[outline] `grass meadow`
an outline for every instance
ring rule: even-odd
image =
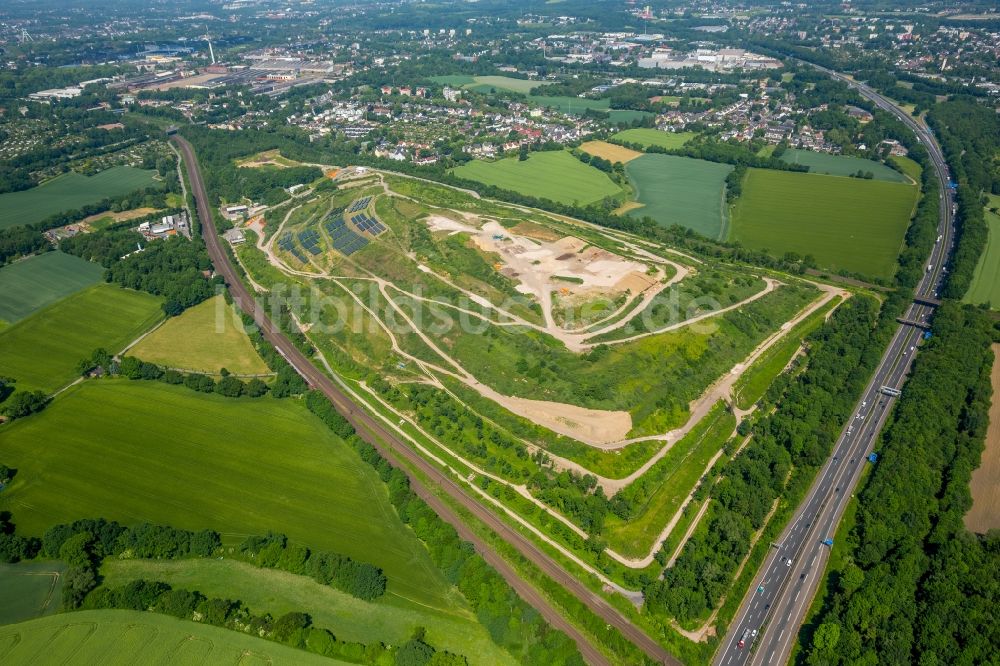
[[[12,564],[0,564],[0,588],[4,593],[4,601],[0,606],[0,625],[13,624],[56,612],[61,606],[62,577],[67,568],[62,562],[37,561]]]
[[[781,155],[781,160],[787,163],[808,166],[811,173],[815,173],[842,176],[849,176],[859,171],[872,172],[875,180],[898,183],[908,182],[905,176],[901,173],[884,164],[862,158],[818,152],[800,149],[788,149]]]
[[[10,323],[15,323],[48,305],[90,286],[102,281],[104,270],[100,265],[60,252],[48,252],[13,263],[0,269],[0,319]]]
[[[649,112],[626,109],[612,109],[608,98],[597,99],[583,98],[572,96],[552,96],[530,95],[527,97],[531,103],[541,107],[556,109],[558,112],[569,115],[583,115],[586,110],[593,110],[608,114],[608,120],[612,123],[629,123],[635,120],[652,116]]]
[[[428,558],[425,547],[397,517],[382,483],[353,450],[337,438],[297,400],[231,399],[156,382],[107,379],[88,381],[64,391],[43,413],[6,426],[0,436],[5,465],[19,469],[14,481],[0,494],[0,510],[12,511],[19,533],[40,535],[51,525],[80,518],[101,516],[130,525],[146,521],[192,530],[215,529],[229,545],[241,542],[247,535],[278,531],[312,548],[340,552],[382,567],[389,578],[388,594],[379,603],[447,612],[464,611],[464,604]]]
[[[724,235],[724,195],[725,179],[733,166],[684,157],[659,154],[647,154],[626,164],[626,172],[635,189],[635,200],[643,206],[628,211],[630,215],[641,217],[650,216],[663,226],[681,225],[714,239]]]
[[[97,202],[108,197],[116,197],[154,184],[153,172],[126,166],[119,166],[108,169],[90,177],[73,172],[66,173],[25,191],[0,194],[0,229],[39,222],[53,214],[78,208],[84,205]]]
[[[0,374],[16,378],[18,388],[52,392],[77,378],[76,364],[99,346],[116,353],[164,317],[158,297],[108,284],[100,283],[70,296],[24,319],[0,332]]]
[[[918,193],[916,186],[873,180],[864,180],[812,174],[756,169],[749,169],[743,184],[743,193],[733,208],[730,238],[754,249],[766,250],[777,256],[790,252],[813,256],[819,266],[833,270],[844,270],[871,277],[890,279],[895,272],[897,259]]]
[[[453,173],[460,177],[515,191],[528,196],[549,199],[561,203],[586,205],[620,193],[621,189],[604,172],[583,163],[566,151],[533,152],[526,161],[521,161],[516,157],[508,158],[493,162],[474,160],[454,169]]]
[[[233,306],[226,304],[223,296],[219,295],[187,310],[179,316],[170,319],[142,340],[129,351],[130,355],[168,367],[216,374],[223,368],[236,375],[254,375],[269,374],[269,369],[257,353],[243,329],[241,320],[235,317]]]
[[[736,426],[736,418],[719,404],[683,438],[674,444],[667,454],[650,469],[639,482],[645,486],[641,498],[646,500],[634,517],[626,522],[611,514],[606,520],[604,534],[609,546],[621,554],[631,557],[642,557],[648,553],[656,538],[695,487],[713,456],[722,448]]]
[[[647,147],[652,146],[657,146],[667,149],[675,149],[681,147],[697,135],[693,132],[667,132],[650,128],[633,128],[619,132],[612,137],[613,139],[630,143],[637,143]]]
[[[469,618],[420,609],[402,608],[396,605],[365,602],[328,586],[319,584],[307,576],[299,576],[275,569],[265,569],[234,560],[189,559],[158,561],[146,560],[106,561],[101,570],[106,585],[113,587],[138,579],[165,581],[175,587],[198,590],[207,596],[238,598],[258,613],[268,612],[275,618],[287,612],[307,609],[315,626],[329,628],[339,639],[369,643],[379,641],[400,644],[408,640],[418,625],[426,628],[429,642],[437,647],[468,656],[470,663],[497,664],[514,664],[510,655],[494,644],[484,630],[470,628]]]
[[[101,664],[105,666],[124,666],[134,664],[235,664],[242,666],[272,665],[337,666],[346,663],[231,630],[147,612],[116,610],[96,610],[61,614],[0,628],[0,653],[7,664]]]
[[[991,211],[991,209],[1000,208],[1000,196],[990,194],[990,201],[984,212],[984,217],[988,227],[987,245],[980,257],[968,290],[963,299],[964,302],[976,304],[989,304],[992,309],[1000,309],[1000,215]]]

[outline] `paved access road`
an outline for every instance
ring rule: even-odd
[[[523,599],[535,608],[552,626],[565,632],[576,642],[582,655],[589,664],[608,664],[606,657],[554,608],[535,588],[520,577],[509,564],[471,530],[453,509],[431,490],[425,482],[399,463],[404,461],[490,528],[554,580],[572,593],[608,624],[616,628],[655,662],[680,666],[680,662],[603,599],[566,571],[531,541],[499,518],[470,495],[452,478],[411,449],[406,441],[387,429],[343,393],[334,382],[297,349],[257,305],[233,265],[216,231],[204,185],[192,146],[182,137],[176,135],[171,138],[182,152],[196,202],[204,239],[215,269],[223,277],[234,300],[243,311],[252,315],[262,334],[313,388],[322,391],[340,412],[356,429],[358,434],[408,474],[413,491],[431,506],[439,516],[454,527],[462,538],[472,543],[479,554],[504,577]]]
[[[875,373],[855,409],[855,415],[845,427],[804,501],[769,554],[716,654],[714,663],[723,666],[787,663],[797,634],[825,570],[829,549],[821,541],[833,537],[842,514],[855,489],[864,466],[888,414],[893,398],[881,392],[882,387],[900,389],[924,332],[916,326],[901,323],[885,352]],[[903,319],[916,322],[928,321],[933,308],[920,300],[936,298],[953,244],[952,196],[946,163],[932,133],[903,110],[867,86],[833,71],[817,67],[832,77],[843,81],[884,110],[893,113],[913,131],[928,150],[941,187],[939,240],[933,248],[923,277],[916,290],[917,300],[910,304]]]

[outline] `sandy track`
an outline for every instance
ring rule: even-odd
[[[989,529],[1000,528],[1000,358],[1000,343],[992,346],[994,357],[991,378],[993,397],[989,412],[989,424],[980,467],[974,470],[971,477],[970,489],[973,499],[973,505],[964,518],[966,528],[976,533],[985,534]]]

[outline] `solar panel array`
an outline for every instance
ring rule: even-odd
[[[362,232],[367,232],[375,236],[379,235],[387,229],[376,219],[368,217],[366,214],[362,213],[351,218],[352,223],[356,225]]]
[[[298,248],[291,233],[286,233],[278,240],[278,247],[290,253],[303,263],[308,261]]]
[[[352,213],[362,210],[368,206],[371,201],[372,197],[371,196],[367,196],[353,203],[347,212]]]
[[[324,225],[332,240],[334,248],[346,256],[348,256],[361,249],[368,244],[368,240],[359,235],[346,226],[344,219],[340,216],[333,218],[329,218]]]
[[[322,252],[319,246],[320,240],[318,232],[314,229],[308,229],[298,233],[298,239],[302,246],[313,255],[318,255]]]

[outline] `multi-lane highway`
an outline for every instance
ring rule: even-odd
[[[402,462],[419,471],[421,476],[410,473],[405,466],[399,466],[408,473],[413,491],[431,506],[440,517],[453,526],[462,538],[472,543],[479,554],[502,575],[524,600],[535,608],[552,626],[565,632],[576,642],[585,660],[590,664],[608,664],[606,657],[533,587],[518,575],[513,568],[470,528],[451,506],[435,493],[422,477],[448,495],[466,511],[485,524],[546,574],[573,594],[609,625],[613,627],[657,663],[681,666],[680,662],[600,596],[562,568],[529,539],[503,521],[464,490],[455,480],[411,448],[407,441],[390,431],[342,392],[332,379],[314,365],[271,321],[246,288],[221,243],[210,211],[202,177],[191,144],[176,134],[172,139],[182,154],[195,198],[203,236],[215,269],[225,280],[230,293],[240,309],[253,317],[262,334],[313,388],[322,391],[364,439],[397,465]]]
[[[714,663],[721,666],[740,666],[744,664],[782,664],[788,661],[796,636],[824,572],[830,548],[822,542],[833,537],[842,514],[854,491],[875,441],[888,415],[893,398],[883,388],[899,390],[918,350],[923,331],[918,325],[900,324],[878,367],[855,409],[853,417],[844,428],[829,459],[820,471],[805,499],[770,552],[741,606],[715,657]],[[879,107],[895,115],[914,131],[928,151],[941,187],[939,237],[927,262],[925,273],[916,290],[916,299],[908,308],[902,320],[921,323],[929,321],[933,307],[926,302],[936,298],[953,244],[952,202],[947,166],[933,134],[904,111],[869,87],[838,73],[817,67],[832,77],[845,82]]]

